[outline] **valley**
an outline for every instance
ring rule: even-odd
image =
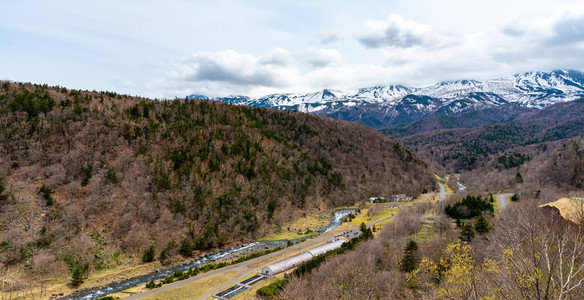
[[[539,1],[518,0],[462,1],[114,1],[29,0],[0,2],[0,295],[0,300],[232,299],[237,300],[398,300],[561,300],[584,299],[584,9],[583,0]]]

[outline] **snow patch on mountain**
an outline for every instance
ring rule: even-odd
[[[570,101],[584,97],[584,75],[581,71],[569,70],[558,70],[550,72],[529,72],[503,78],[489,80],[482,82],[474,80],[466,80],[446,81],[422,88],[416,88],[399,85],[378,86],[348,91],[326,89],[316,92],[304,94],[274,94],[255,99],[243,96],[232,96],[215,99],[222,101],[235,104],[294,110],[311,113],[332,111],[359,107],[372,108],[377,106],[386,108],[388,116],[400,110],[407,113],[418,112],[438,112],[446,114],[458,113],[470,109],[481,109],[511,103],[526,107],[543,108],[555,103]],[[209,99],[201,95],[190,95],[189,98]]]

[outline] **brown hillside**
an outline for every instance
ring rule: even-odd
[[[365,126],[293,112],[236,106],[215,102],[195,100],[157,101],[102,92],[88,92],[34,85],[2,82],[0,88],[0,261],[4,265],[32,264],[41,251],[49,265],[88,266],[88,271],[114,266],[121,257],[139,256],[149,245],[155,245],[157,258],[163,249],[169,257],[181,253],[187,256],[193,252],[255,239],[287,221],[304,213],[360,201],[369,196],[402,193],[414,195],[433,188],[433,175],[424,162],[396,142]]]

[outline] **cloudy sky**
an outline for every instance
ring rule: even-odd
[[[50,84],[90,90],[109,90],[141,96],[173,98],[193,93],[217,96],[236,94],[255,96],[283,92],[309,92],[324,88],[349,89],[379,85],[400,84],[421,87],[444,80],[465,79],[485,80],[533,70],[573,69],[584,70],[584,1],[498,0],[393,0],[352,1],[338,0],[246,1],[126,0],[64,1],[28,0],[8,1],[0,0],[0,79]]]

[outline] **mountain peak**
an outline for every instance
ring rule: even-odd
[[[458,113],[470,110],[480,110],[501,105],[514,104],[523,107],[544,108],[555,103],[570,101],[584,97],[584,74],[577,70],[560,70],[547,72],[537,71],[521,73],[510,77],[481,81],[465,79],[440,82],[423,88],[414,88],[401,85],[388,85],[363,88],[352,91],[345,91],[329,89],[303,94],[274,94],[255,99],[243,96],[232,96],[215,99],[233,104],[268,107],[326,115],[348,120],[356,118],[372,118],[374,124],[384,124],[404,114],[409,114],[408,119],[415,114],[441,113],[446,114]],[[209,99],[202,95],[192,95],[188,98]],[[376,117],[369,116],[373,112]]]

